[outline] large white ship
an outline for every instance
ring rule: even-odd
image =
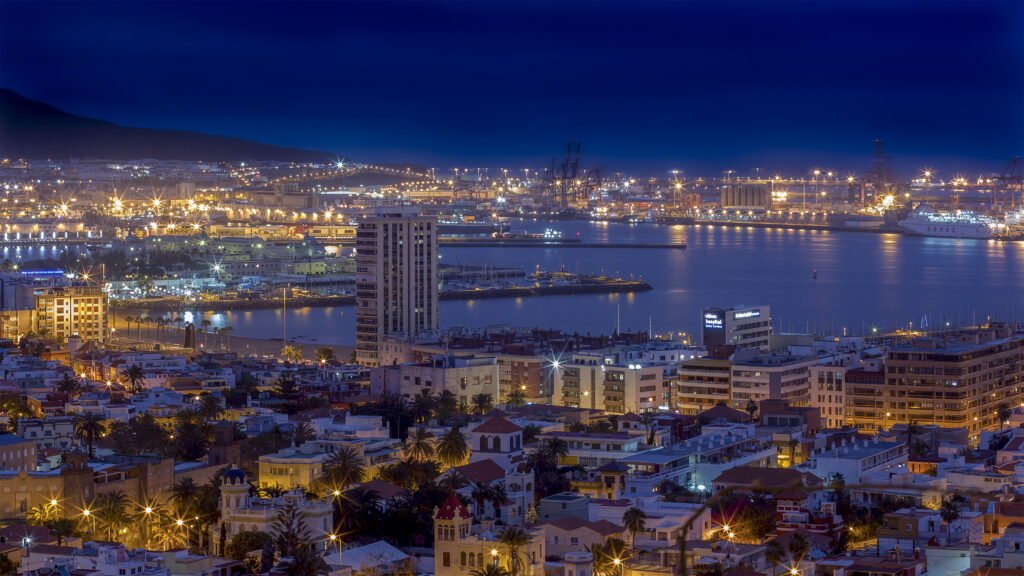
[[[997,221],[987,216],[977,214],[969,211],[937,212],[927,205],[921,204],[904,220],[899,222],[899,226],[911,234],[929,236],[964,238],[992,238],[1000,226]]]

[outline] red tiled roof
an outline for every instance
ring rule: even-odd
[[[803,473],[793,469],[789,469],[737,466],[721,473],[713,482],[717,484],[723,484],[754,487],[779,488],[790,486],[795,487],[805,486],[810,487],[819,487],[823,485],[821,479],[811,473]]]
[[[491,459],[486,459],[453,468],[474,484],[488,483],[502,479],[506,476],[505,470]]]
[[[1024,436],[1016,436],[1009,441],[1000,451],[1017,451],[1022,449],[1022,445],[1024,445]]]
[[[473,430],[473,432],[488,433],[505,434],[517,432],[523,430],[523,428],[502,417],[497,417],[488,420]]]
[[[750,421],[749,414],[723,405],[717,405],[699,414],[712,422],[719,419],[723,419],[727,421],[741,423]]]
[[[805,500],[809,497],[803,490],[784,490],[775,495],[776,500],[796,500],[800,501]]]
[[[470,512],[454,494],[451,494],[443,503],[435,515],[435,520],[453,520],[457,512],[461,518],[471,518],[472,516]]]
[[[408,494],[407,490],[378,478],[366,482],[362,484],[362,488],[372,491],[377,494],[380,499],[385,500]]]

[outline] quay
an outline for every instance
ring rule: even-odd
[[[530,286],[507,286],[488,288],[443,289],[439,294],[439,300],[470,300],[500,298],[514,298],[553,295],[633,293],[653,290],[652,286],[643,280],[629,280],[603,276],[577,275],[578,284]],[[125,301],[112,299],[109,304],[115,315],[121,311],[145,311],[150,312],[248,310],[273,309],[282,307],[282,298],[227,299],[193,300],[176,297],[163,297]],[[297,296],[288,298],[287,303],[288,308],[347,306],[355,305],[357,299],[352,294],[323,296]]]
[[[441,237],[438,243],[443,246],[478,247],[507,247],[534,248],[538,247],[561,248],[626,248],[669,249],[686,249],[687,245],[682,243],[584,243],[577,240],[568,241],[562,240],[516,240],[475,238],[462,240],[454,240]]]

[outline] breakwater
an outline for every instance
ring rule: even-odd
[[[599,294],[642,292],[654,289],[648,282],[599,277],[583,277],[583,282],[579,284],[520,287],[514,286],[480,289],[441,290],[439,300],[465,300],[531,297],[549,295]],[[166,312],[191,310],[197,311],[256,310],[282,308],[282,298],[193,300],[167,297],[125,301],[111,301],[111,307],[115,314],[124,311]],[[355,305],[355,295],[309,296],[287,298],[287,308],[346,306]]]

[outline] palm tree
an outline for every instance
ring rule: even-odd
[[[330,456],[325,465],[327,471],[325,475],[340,489],[362,482],[365,476],[365,466],[362,458],[353,448],[345,446]]]
[[[200,324],[203,330],[204,335],[203,342],[204,348],[207,344],[207,340],[208,328],[212,323],[209,319],[205,318],[201,320]]]
[[[336,359],[336,355],[332,347],[327,346],[318,348],[315,352],[315,356],[318,363],[322,365],[332,361]]]
[[[640,415],[640,419],[645,428],[646,443],[651,446],[655,445],[654,429],[655,425],[655,415],[651,412],[645,412]]]
[[[522,558],[521,549],[529,544],[533,537],[527,532],[521,528],[513,526],[509,526],[502,530],[498,535],[498,542],[507,549],[507,554],[510,572],[511,576],[517,576],[521,570],[522,564]]]
[[[207,394],[200,399],[200,404],[197,411],[206,422],[217,419],[217,418],[223,411],[221,400],[220,398],[211,394]]]
[[[566,440],[558,438],[549,438],[541,442],[540,446],[527,456],[527,463],[536,470],[541,471],[552,471],[556,470],[560,461],[569,455],[569,447]]]
[[[790,540],[787,546],[787,550],[794,565],[794,566],[798,566],[810,549],[810,542],[804,534],[800,532],[793,532]]]
[[[951,498],[942,502],[940,509],[940,515],[947,527],[947,545],[951,545],[951,524],[960,518],[961,515],[959,507]]]
[[[124,319],[127,325],[126,334],[130,336],[130,331],[131,323],[135,321],[135,317],[128,315],[130,316],[125,316]]]
[[[121,491],[116,491],[98,495],[94,506],[96,519],[99,526],[109,540],[119,539],[123,535],[128,523],[128,516],[125,509],[129,501],[126,495]]]
[[[174,486],[172,490],[172,497],[182,509],[189,509],[199,492],[199,488],[191,478],[185,477],[178,481]]]
[[[774,538],[766,543],[766,559],[772,566],[772,576],[776,576],[777,567],[785,557],[786,551],[782,545]]]
[[[451,390],[444,390],[438,395],[436,403],[435,416],[440,419],[446,419],[458,411],[458,398]]]
[[[523,406],[526,402],[526,394],[524,390],[520,389],[516,389],[511,391],[505,398],[505,404],[517,407]]]
[[[594,575],[609,576],[614,574],[618,574],[621,567],[621,560],[626,554],[626,546],[625,542],[618,538],[607,538],[604,543],[597,543],[591,546],[589,550],[594,558]],[[618,564],[615,560],[619,560]]]
[[[483,567],[470,571],[470,576],[509,576],[509,572],[504,567],[493,564],[485,564]]]
[[[315,439],[316,435],[314,430],[310,424],[305,422],[300,422],[296,428],[293,438],[294,446],[300,446],[308,440]]]
[[[482,415],[487,413],[494,409],[493,396],[488,393],[478,393],[480,394],[473,395],[471,399],[471,407],[474,413]]]
[[[80,390],[80,385],[77,379],[74,378],[66,372],[62,378],[62,379],[57,385],[57,390],[71,397],[77,396]]]
[[[467,441],[457,426],[452,426],[438,441],[436,447],[436,455],[439,461],[444,465],[448,467],[455,467],[464,464],[468,458],[470,450]]]
[[[435,404],[431,389],[424,387],[412,398],[412,413],[413,417],[417,422],[422,423],[426,422],[430,417],[433,412]]]
[[[1007,403],[1000,403],[997,407],[997,411],[999,420],[998,425],[1000,428],[1004,423],[1008,423],[1008,421],[1012,412]]]
[[[752,421],[753,423],[756,412],[758,411],[758,406],[756,402],[751,398],[748,402],[747,407],[746,405],[746,410],[749,414],[751,423]]]
[[[145,320],[145,316],[139,314],[135,319],[136,324],[137,328],[137,339],[141,339],[141,329],[142,325]]]
[[[484,511],[484,505],[490,497],[490,486],[485,483],[479,483],[474,486],[471,493],[471,497],[477,505],[476,511],[479,518],[483,518],[485,516]]]
[[[20,561],[13,560],[6,554],[0,554],[0,576],[13,576],[19,573],[19,567]]]
[[[133,364],[125,369],[120,378],[124,381],[126,392],[131,395],[136,394],[142,391],[145,378],[145,373],[141,367]]]
[[[469,485],[469,481],[462,473],[452,468],[449,473],[441,477],[438,481],[438,486],[446,493],[453,494]]]
[[[631,537],[631,558],[636,555],[635,546],[635,537],[637,532],[644,531],[645,527],[645,521],[646,515],[644,511],[634,506],[625,511],[623,518],[623,522],[626,528],[630,531]]]
[[[298,385],[298,380],[293,374],[285,373],[278,377],[275,383],[274,393],[281,398],[290,401],[296,401],[301,395]]]
[[[107,429],[103,423],[105,419],[102,415],[95,413],[86,413],[75,416],[76,435],[78,439],[86,441],[90,458],[94,456],[94,443],[97,437],[102,436]]]
[[[302,346],[285,345],[282,349],[281,354],[283,361],[297,363],[302,362],[303,358],[302,353]]]
[[[406,443],[406,451],[410,458],[417,461],[431,460],[434,456],[434,434],[422,426],[417,428],[415,434],[407,438]]]

